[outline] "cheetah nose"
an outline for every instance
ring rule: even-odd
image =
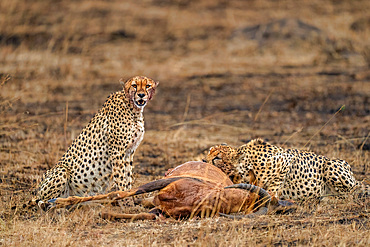
[[[144,93],[140,93],[137,95],[141,98],[145,97],[145,94]]]

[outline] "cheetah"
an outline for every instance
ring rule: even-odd
[[[235,148],[223,144],[211,147],[206,158],[207,162],[214,165],[224,171],[232,179],[234,183],[249,182],[267,190],[277,198],[286,199],[290,199],[298,201],[320,200],[324,194],[340,194],[352,192],[358,188],[362,188],[368,196],[369,186],[357,181],[354,177],[350,166],[346,161],[338,159],[330,159],[324,156],[318,155],[312,152],[293,149],[285,149],[273,145],[260,139],[255,139],[235,149]]]
[[[106,191],[114,186],[121,190],[131,189],[132,181],[133,158],[135,151],[143,139],[144,133],[144,127],[143,110],[147,103],[154,95],[158,82],[143,76],[136,76],[126,81],[120,80],[123,90],[111,94],[107,99],[103,106],[73,142],[55,166],[46,172],[37,188],[37,200],[42,202],[54,198],[61,197],[91,195],[108,192]]]

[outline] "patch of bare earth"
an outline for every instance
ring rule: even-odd
[[[130,222],[124,221],[114,222],[102,220],[99,216],[102,208],[98,206],[78,208],[70,212],[46,213],[21,208],[32,197],[32,192],[44,172],[55,164],[72,141],[100,107],[111,92],[120,90],[119,79],[142,74],[160,81],[158,93],[145,109],[146,135],[135,156],[136,186],[161,177],[166,170],[187,161],[202,158],[210,146],[221,143],[240,145],[253,138],[260,137],[276,145],[312,150],[320,154],[348,160],[358,180],[369,180],[370,121],[370,102],[369,1],[219,1],[163,0],[141,1],[50,1],[1,0],[0,8],[0,246],[69,246],[73,245],[96,246],[119,246],[132,245],[155,246],[202,245],[216,246],[271,245],[277,246],[296,245],[323,246],[370,246],[369,200],[337,199],[329,197],[319,204],[302,207],[296,212],[286,215],[273,215],[235,221],[223,218],[199,219],[184,221],[167,220]],[[146,210],[139,205],[132,208],[118,207],[114,209],[126,212],[142,212]]]

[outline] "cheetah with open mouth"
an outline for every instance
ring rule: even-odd
[[[55,166],[44,174],[42,180],[37,189],[37,200],[45,201],[53,198],[62,197],[91,195],[101,193],[106,193],[109,188],[114,185],[120,190],[124,190],[131,189],[132,181],[133,158],[135,151],[143,139],[144,133],[144,127],[143,110],[147,103],[154,95],[158,82],[143,76],[136,76],[126,81],[120,80],[123,86],[123,90],[111,94],[106,101],[103,106],[82,131],[78,137],[74,140],[68,149]]]

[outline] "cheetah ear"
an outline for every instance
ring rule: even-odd
[[[156,88],[159,84],[159,81],[154,81],[155,85]]]
[[[132,79],[130,79],[126,81],[122,78],[119,81],[120,83],[123,87],[123,89],[126,95],[128,96],[129,94],[129,90],[131,86]]]
[[[122,77],[119,81],[122,86],[126,85],[125,84],[125,82],[123,78]]]
[[[154,84],[148,91],[149,100],[151,100],[153,97],[155,93],[156,87],[157,87],[159,83],[158,81],[154,81],[153,79]]]

